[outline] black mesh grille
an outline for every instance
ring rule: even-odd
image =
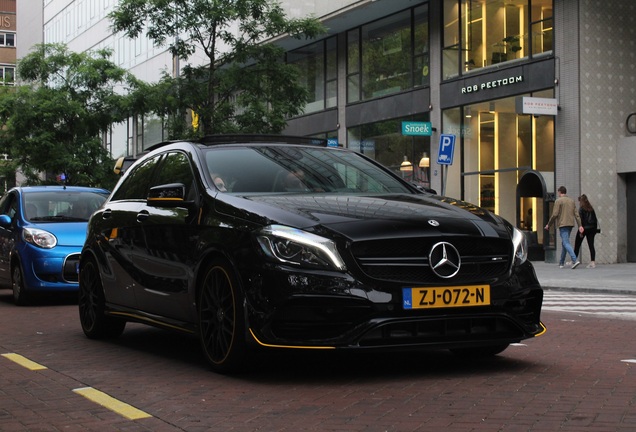
[[[78,265],[80,256],[78,253],[73,255],[69,255],[64,262],[63,275],[64,280],[68,282],[78,282]]]
[[[483,317],[464,317],[427,320],[416,320],[386,323],[365,334],[360,341],[360,346],[390,346],[390,345],[455,343],[490,340],[519,339],[524,337],[524,331],[511,320],[502,316],[485,316]]]
[[[465,283],[478,280],[483,281],[504,275],[509,267],[509,262],[511,253],[509,240],[478,237],[436,237],[369,241],[356,243],[352,248],[352,253],[363,272],[370,278],[386,281],[405,283],[438,283],[442,282]],[[428,257],[432,247],[442,241],[448,242],[456,248],[461,258],[461,268],[455,276],[449,279],[440,278],[431,269]]]

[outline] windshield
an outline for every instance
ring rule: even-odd
[[[49,191],[24,193],[23,198],[24,203],[25,219],[32,221],[88,221],[90,215],[106,200],[107,195],[95,192],[62,190],[58,191]]]
[[[229,193],[275,192],[282,193],[413,193],[389,172],[354,152],[328,148],[311,148],[286,145],[284,146],[268,146],[213,148],[207,149],[206,160],[212,180],[220,190]]]

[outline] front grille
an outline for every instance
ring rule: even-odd
[[[509,240],[478,237],[435,237],[368,241],[355,243],[352,247],[352,253],[359,266],[366,275],[371,278],[384,281],[404,283],[439,283],[452,281],[453,284],[490,280],[505,275],[508,269],[511,252]],[[461,267],[458,274],[448,280],[437,276],[431,269],[428,256],[432,247],[440,241],[446,241],[455,247],[461,257]]]
[[[67,257],[64,263],[63,270],[63,277],[66,282],[78,282],[79,278],[78,269],[80,254],[72,254]]]
[[[379,326],[364,335],[359,344],[366,347],[381,346],[414,345],[412,344],[423,345],[450,344],[474,341],[499,340],[513,340],[525,338],[524,332],[511,320],[502,316],[486,316],[480,317],[439,318],[427,320],[408,320],[397,322],[392,321]]]

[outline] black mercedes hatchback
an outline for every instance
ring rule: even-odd
[[[368,157],[347,149],[328,147],[326,141],[300,136],[210,136],[199,141],[165,143],[155,147],[127,169],[107,201],[91,217],[80,263],[79,317],[84,332],[90,339],[121,336],[128,320],[198,335],[204,355],[216,372],[228,372],[247,366],[251,349],[338,349],[383,350],[448,349],[462,355],[496,355],[510,344],[542,334],[546,330],[540,320],[543,292],[528,257],[524,235],[501,217],[468,203],[422,191]]]

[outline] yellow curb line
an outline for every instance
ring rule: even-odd
[[[90,387],[78,388],[72,391],[130,420],[134,420],[152,417],[151,415],[132,406],[116,399],[107,394]],[[30,360],[22,355],[11,353],[4,353],[2,356],[32,371],[43,370],[47,369],[47,367]]]
[[[2,356],[28,369],[33,371],[38,370],[43,370],[48,368],[28,359],[25,357],[18,354],[12,353],[5,353],[7,354],[2,354]]]
[[[135,420],[139,419],[152,417],[152,416],[130,405],[120,401],[112,397],[105,393],[90,387],[76,388],[72,391],[98,404],[131,420]]]

